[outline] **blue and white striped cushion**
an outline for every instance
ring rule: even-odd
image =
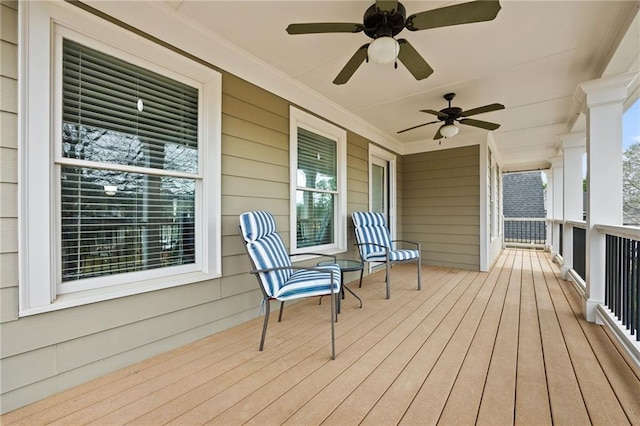
[[[389,253],[389,261],[403,261],[415,259],[419,258],[419,254],[418,250],[390,250]],[[364,260],[369,262],[386,261],[386,253],[383,251],[379,251],[377,252],[373,252],[368,254]]]
[[[338,265],[334,264],[321,267],[325,270],[329,269],[333,271],[333,285],[331,279],[332,273],[308,270],[297,270],[282,287],[278,291],[274,296],[283,301],[304,297],[325,295],[331,292],[332,284],[334,293],[340,292],[341,279],[340,270]]]
[[[362,258],[366,261],[371,256],[385,250],[379,246],[387,247],[390,251],[392,248],[391,239],[387,228],[386,228],[384,215],[380,213],[370,212],[353,212],[352,217],[354,223],[356,236],[358,243],[366,245],[360,245],[359,248]],[[371,243],[379,245],[369,245],[365,243]]]
[[[353,212],[352,217],[355,228],[356,237],[359,244],[365,244],[359,246],[360,252],[363,260],[372,262],[379,261],[386,261],[386,252],[380,245],[388,248],[390,261],[404,261],[418,258],[419,254],[418,250],[393,250],[391,241],[384,214],[375,212]],[[372,243],[378,245],[369,245],[366,243]]]
[[[282,240],[276,230],[275,220],[269,212],[259,211],[243,213],[240,217],[240,221],[243,237],[247,243],[247,249],[257,269],[264,269],[276,267],[286,267],[292,265]],[[294,272],[290,269],[259,273],[261,281],[265,287],[266,294],[270,297],[276,297],[280,289],[281,284],[286,282]]]
[[[275,220],[270,212],[264,211],[250,211],[252,212],[247,212],[240,215],[240,224],[245,241],[252,242],[260,238],[270,234],[276,233],[276,225]]]

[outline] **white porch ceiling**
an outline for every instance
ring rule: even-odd
[[[418,111],[422,109],[441,109],[447,106],[442,96],[450,91],[458,94],[452,105],[467,109],[495,102],[504,104],[506,109],[476,116],[481,120],[501,123],[501,128],[492,132],[506,171],[548,167],[548,159],[556,154],[559,134],[570,132],[582,108],[582,98],[575,92],[578,84],[601,76],[640,6],[640,1],[501,1],[502,9],[494,21],[412,32],[405,30],[398,36],[408,39],[433,68],[435,72],[426,79],[417,82],[405,68],[363,63],[346,85],[336,86],[332,81],[357,48],[370,40],[365,34],[318,34],[290,36],[284,30],[290,22],[361,22],[364,11],[374,1],[209,1],[186,0],[164,2],[177,13],[227,40],[238,48],[283,73],[364,120],[403,146],[434,146],[432,139],[438,127],[437,123],[400,134],[396,131],[434,120],[433,116]],[[455,1],[405,1],[407,15],[461,2]],[[616,58],[622,71],[628,72],[638,60],[639,45],[633,48],[633,42],[621,58]],[[481,140],[486,131],[461,125],[459,137]]]

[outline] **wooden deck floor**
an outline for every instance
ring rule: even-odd
[[[262,317],[3,415],[0,424],[107,424],[245,424],[339,425],[446,424],[456,425],[485,424],[591,424],[616,425],[640,423],[640,374],[626,362],[603,328],[582,320],[579,297],[570,284],[559,279],[559,270],[543,252],[507,249],[489,274],[430,267],[424,268],[422,292],[415,289],[415,265],[400,265],[393,268],[392,300],[384,299],[384,272],[368,276],[360,290],[354,282],[350,285],[364,300],[364,309],[359,309],[354,298],[347,294],[337,326],[337,360],[330,361],[330,334],[328,304],[311,300],[286,307],[283,323],[270,323],[264,352],[257,351]]]

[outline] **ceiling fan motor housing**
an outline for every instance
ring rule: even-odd
[[[399,33],[404,29],[406,17],[406,9],[401,3],[397,3],[397,9],[391,14],[387,12],[380,11],[374,4],[368,8],[365,12],[363,20],[365,34],[374,39],[383,36],[388,36],[393,37]]]

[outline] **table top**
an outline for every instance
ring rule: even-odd
[[[355,271],[361,270],[363,267],[363,263],[359,261],[355,260],[345,259],[336,259],[336,261],[334,262],[330,260],[328,261],[322,261],[317,264],[319,266],[323,266],[331,264],[338,264],[342,272],[346,272]]]

